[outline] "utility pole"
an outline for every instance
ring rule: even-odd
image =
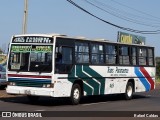
[[[24,0],[24,13],[23,22],[23,26],[22,33],[25,34],[27,33],[27,24],[28,10],[28,0]]]

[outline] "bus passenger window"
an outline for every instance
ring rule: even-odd
[[[89,47],[88,43],[82,42],[76,42],[75,45],[75,57],[76,63],[89,63]]]
[[[117,59],[117,55],[115,54],[117,54],[117,50],[115,45],[106,45],[106,51],[105,49],[106,53],[106,64],[116,64]]]
[[[131,50],[131,63],[132,65],[136,65],[137,63],[136,57],[137,59],[136,52],[136,47],[132,47]]]
[[[148,62],[149,66],[153,66],[154,64],[154,60],[153,49],[150,49],[149,47],[148,52]]]
[[[130,64],[129,57],[129,47],[127,46],[120,46],[119,49],[119,63],[122,65],[129,65]]]
[[[92,64],[103,64],[104,62],[104,54],[103,51],[104,53],[103,46],[104,45],[97,44],[91,44],[91,60]]]
[[[147,65],[147,56],[146,49],[145,48],[141,48],[140,50],[139,48],[139,65]]]

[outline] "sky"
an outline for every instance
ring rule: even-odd
[[[127,31],[125,31],[107,24],[85,13],[69,3],[65,0],[28,0],[28,14],[27,29],[27,33],[56,33],[63,34],[74,37],[81,36],[88,38],[95,39],[95,38],[102,39],[106,39],[115,42],[117,41],[117,37],[118,31],[120,31],[136,35],[143,36],[146,38],[146,45],[153,46],[155,47],[155,55],[160,57],[160,48],[159,46],[160,34],[144,34],[134,33]],[[105,20],[115,24],[121,26],[138,30],[145,31],[149,31],[160,30],[160,15],[159,13],[160,9],[159,4],[160,6],[160,0],[87,0],[102,8],[100,9],[88,3],[84,0],[75,0],[73,1],[95,15]],[[22,34],[22,28],[24,8],[24,0],[0,0],[0,43],[0,47],[3,49],[7,49],[7,46],[11,39],[12,35],[18,34]],[[130,22],[123,19],[130,19]]]

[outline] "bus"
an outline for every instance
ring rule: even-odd
[[[24,35],[16,35],[12,37],[10,44],[7,65],[7,77],[8,85],[6,90],[8,94],[17,94],[26,95],[31,102],[36,102],[41,96],[56,97],[66,97],[70,98],[71,103],[75,105],[78,104],[83,96],[102,95],[115,94],[119,94],[123,95],[125,99],[129,100],[132,99],[133,93],[140,92],[146,92],[155,89],[155,70],[154,47],[144,45],[132,44],[128,44],[113,42],[106,40],[91,39],[74,37],[70,37],[66,35],[52,34],[26,34]]]

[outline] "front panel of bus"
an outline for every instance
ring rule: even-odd
[[[53,63],[53,59],[54,41],[53,37],[44,36],[40,36],[36,35],[37,36],[19,36],[13,37],[12,42],[11,40],[9,55],[7,69],[7,79],[9,84],[7,87],[7,93],[12,94],[25,94],[29,95],[48,96],[53,96],[53,83],[52,79]]]

